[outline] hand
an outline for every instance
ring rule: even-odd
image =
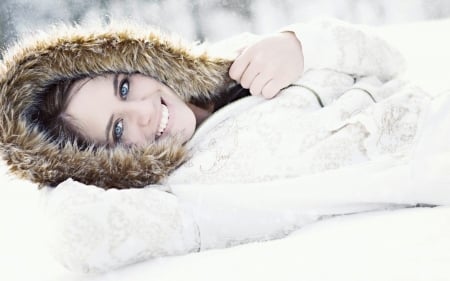
[[[249,89],[252,95],[261,95],[266,98],[270,99],[279,93],[281,89],[289,85],[300,77],[303,72],[304,64],[303,55],[301,45],[293,32],[284,32],[265,37],[244,49],[242,53],[238,56],[231,66],[229,74],[231,78],[241,84],[243,88]]]

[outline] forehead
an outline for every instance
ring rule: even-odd
[[[83,78],[78,80],[74,82],[69,92],[69,98],[71,98],[79,92],[81,91],[92,90],[100,90],[99,86],[100,87],[102,87],[107,86],[108,82],[108,81],[112,81],[113,75],[111,74],[106,74],[108,75],[103,75],[99,76]]]
[[[105,130],[108,121],[113,111],[112,108],[112,102],[114,98],[112,80],[113,82],[112,75],[105,76],[99,76],[92,78],[86,78],[75,82],[70,91],[68,104],[65,113],[69,115],[84,135],[93,140],[102,143],[106,141]]]

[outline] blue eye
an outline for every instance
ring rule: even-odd
[[[113,138],[115,143],[116,143],[120,142],[123,135],[124,128],[123,125],[123,119],[121,119],[116,122],[115,123],[113,129]]]
[[[120,96],[122,99],[126,99],[128,95],[129,89],[129,83],[128,79],[124,79],[121,84],[120,86],[120,90],[119,92]]]

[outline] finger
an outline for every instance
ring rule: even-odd
[[[270,80],[269,82],[265,84],[261,92],[263,97],[270,99],[277,95],[280,91],[282,87],[281,86],[278,82],[274,80]]]
[[[250,62],[250,59],[244,54],[246,54],[245,49],[242,54],[237,57],[236,59],[232,64],[229,71],[229,77],[238,82],[240,82],[243,74],[247,68]]]
[[[259,74],[260,68],[256,67],[255,64],[250,63],[247,68],[244,72],[241,78],[240,83],[243,88],[249,89],[254,80]]]
[[[248,64],[243,64],[245,63],[241,60],[236,59],[232,64],[230,68],[229,73],[230,78],[234,80],[239,83],[244,72],[247,67]]]
[[[266,84],[270,81],[271,81],[271,77],[263,74],[262,73],[258,75],[257,75],[253,81],[250,87],[250,93],[255,96],[260,95],[262,95],[262,90]]]
[[[241,46],[235,50],[233,51],[238,55],[236,56],[240,56],[247,47],[248,46]]]

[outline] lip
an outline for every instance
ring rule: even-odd
[[[168,135],[169,130],[170,132],[171,122],[171,114],[172,114],[170,106],[166,102],[161,96],[160,102],[161,100],[161,104],[165,105],[167,108],[169,115],[167,122],[167,124],[164,130],[163,134],[156,138],[157,140],[162,138]],[[159,118],[155,132],[155,137],[161,121],[162,117],[162,110],[160,106],[159,114]]]
[[[159,126],[161,122],[162,116],[162,110],[160,105],[162,102],[162,97],[160,100],[160,104],[158,104],[158,115],[157,113],[158,119],[156,123],[155,121],[154,136],[155,140],[158,140],[161,136],[158,137],[157,135]]]

